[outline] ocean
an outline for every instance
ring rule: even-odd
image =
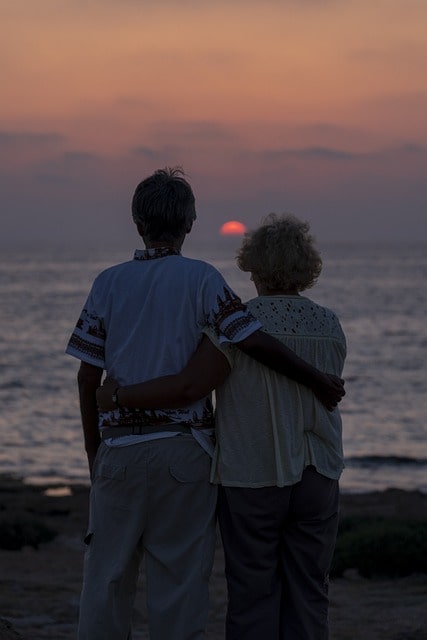
[[[359,492],[397,488],[427,492],[427,288],[427,248],[426,244],[385,246],[378,245],[342,244],[320,246],[324,265],[319,282],[305,294],[317,302],[331,308],[338,314],[347,338],[348,354],[345,369],[346,395],[341,404],[346,465],[341,481],[343,492]],[[0,473],[21,477],[29,483],[89,484],[86,458],[83,450],[76,382],[78,362],[63,353],[95,274],[109,265],[131,259],[135,246],[121,251],[46,250],[36,249],[25,252],[3,250],[0,259],[0,403]],[[183,249],[185,255],[204,259],[214,264],[244,301],[256,295],[248,274],[240,272],[235,265],[236,239],[219,239],[210,245],[194,242]]]

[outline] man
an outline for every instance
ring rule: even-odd
[[[215,545],[216,489],[209,481],[213,413],[209,395],[188,407],[171,410],[138,411],[122,407],[115,393],[115,409],[98,415],[95,394],[104,370],[122,386],[180,371],[196,349],[203,327],[210,324],[221,341],[233,343],[264,364],[311,387],[328,408],[334,407],[343,394],[340,379],[320,373],[299,359],[291,351],[262,332],[260,323],[252,317],[218,272],[210,264],[185,258],[180,253],[186,234],[190,233],[196,216],[194,194],[180,169],[158,170],[138,185],[132,201],[133,218],[146,249],[136,251],[133,260],[107,269],[97,277],[67,348],[67,353],[81,360],[78,378],[81,412],[85,443],[92,480],[89,522],[79,625],[79,640],[125,640],[130,637],[132,611],[139,565],[144,554],[146,559],[147,601],[150,635],[153,640],[198,640],[204,637],[208,604],[208,585]],[[228,371],[217,372],[219,383]]]

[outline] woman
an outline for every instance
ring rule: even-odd
[[[257,640],[261,638],[295,640],[326,640],[328,636],[328,575],[334,551],[338,521],[338,481],[343,468],[341,421],[338,410],[328,411],[307,388],[264,367],[230,345],[220,345],[210,330],[205,330],[211,341],[205,340],[181,374],[119,389],[120,404],[131,407],[173,406],[193,401],[195,396],[225,376],[224,355],[230,367],[230,373],[216,389],[216,441],[211,480],[221,485],[218,515],[224,548],[229,599],[226,626],[228,640]],[[277,216],[271,214],[257,230],[246,235],[237,258],[239,269],[250,272],[259,296],[247,303],[252,314],[261,321],[264,330],[273,335],[318,369],[341,376],[346,352],[345,338],[335,313],[299,294],[313,285],[321,271],[321,259],[307,225],[291,215]],[[98,395],[99,403],[110,402],[113,386],[110,382]]]

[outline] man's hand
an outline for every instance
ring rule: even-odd
[[[321,403],[331,412],[341,400],[345,394],[344,385],[344,380],[332,374],[323,374],[319,372],[318,380],[312,387],[312,391]]]
[[[342,379],[332,374],[325,374],[297,356],[294,352],[274,337],[259,330],[237,344],[242,351],[262,364],[291,379],[311,389],[320,402],[330,411],[334,409],[345,393]]]
[[[116,409],[117,407],[113,401],[112,396],[114,392],[119,386],[118,382],[114,378],[106,377],[104,381],[102,386],[97,388],[96,393],[96,400],[99,412],[103,412],[110,411]]]

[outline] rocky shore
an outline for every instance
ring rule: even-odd
[[[29,544],[24,541],[19,549],[0,548],[0,640],[75,640],[84,546],[82,541],[87,523],[88,488],[79,486],[71,488],[30,486],[11,478],[0,478],[0,532],[7,541],[7,528],[18,522],[29,527]],[[354,568],[349,570],[341,577],[331,581],[331,640],[427,640],[427,576],[424,572],[393,579],[363,579]],[[378,516],[399,521],[427,519],[427,495],[417,492],[407,492],[394,489],[383,492],[364,494],[346,494],[342,495],[341,516]],[[207,636],[208,640],[222,640],[226,597],[221,544],[219,538],[211,584],[211,608]],[[134,640],[148,639],[143,598],[145,578],[141,575],[134,619]]]

